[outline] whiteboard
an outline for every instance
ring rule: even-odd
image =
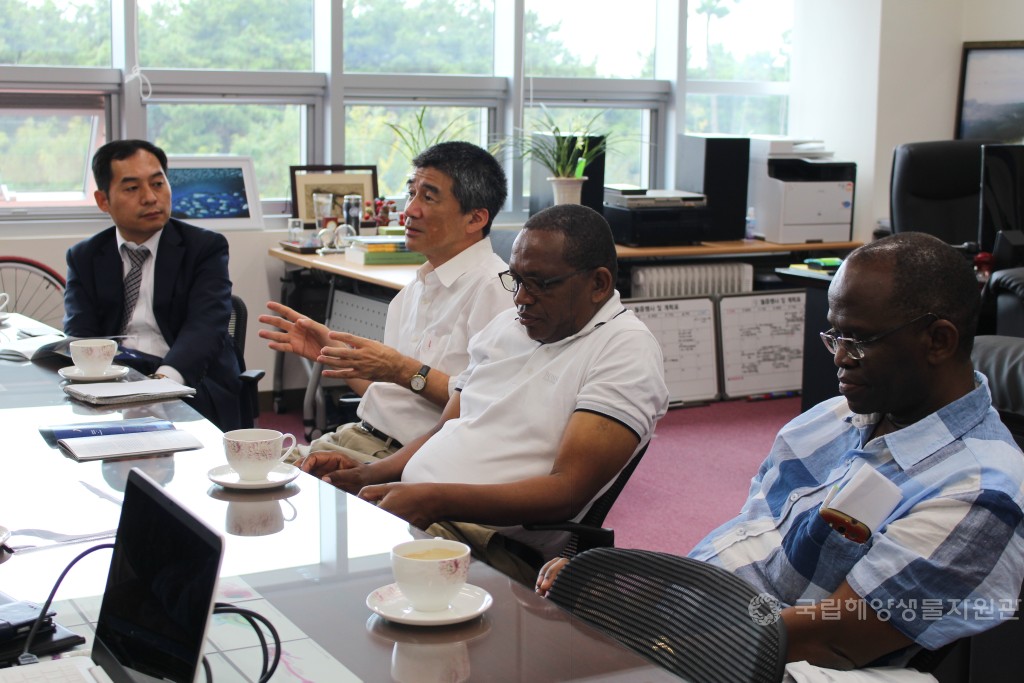
[[[801,390],[804,346],[805,305],[806,291],[801,290],[781,290],[722,296],[719,303],[721,352],[723,375],[723,394],[727,398]]]
[[[664,361],[665,379],[669,391],[670,403],[675,404],[713,400],[719,397],[715,304],[711,297],[666,299],[639,299],[623,301],[624,305],[632,310],[648,327],[661,345]]]

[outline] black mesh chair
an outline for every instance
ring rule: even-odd
[[[786,657],[786,630],[778,614],[777,603],[740,578],[719,567],[688,558],[644,550],[601,548],[581,553],[561,570],[548,595],[548,599],[649,660],[684,679],[701,683],[772,682],[782,681]]]
[[[258,383],[265,375],[265,370],[247,370],[244,358],[244,353],[247,324],[247,309],[243,300],[236,295],[232,295],[232,311],[229,321],[229,335],[231,336],[239,367],[241,371],[240,377],[242,384],[241,407],[242,428],[255,426],[259,415]]]
[[[942,140],[901,144],[895,148],[892,167],[890,189],[890,216],[893,233],[913,231],[929,233],[952,245],[964,247],[966,252],[978,252],[982,145],[995,142],[991,140]]]

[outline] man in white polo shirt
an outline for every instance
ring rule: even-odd
[[[516,309],[502,312],[470,342],[470,363],[437,425],[387,459],[367,465],[335,453],[312,453],[302,468],[360,496],[430,532],[469,543],[477,556],[525,584],[533,581],[537,560],[554,557],[567,540],[563,532],[532,532],[521,528],[523,523],[578,519],[647,441],[668,404],[660,346],[645,325],[623,306],[614,286],[617,269],[615,247],[608,224],[599,213],[578,205],[559,205],[530,217],[514,245],[509,268],[500,279],[513,296]],[[526,560],[521,556],[524,544],[536,557]]]
[[[413,160],[414,171],[407,182],[406,241],[409,248],[425,255],[428,262],[418,269],[416,280],[403,289],[389,305],[383,343],[341,332],[335,332],[285,306],[271,301],[267,306],[277,315],[261,315],[259,321],[277,328],[259,330],[273,350],[297,353],[313,361],[322,361],[321,348],[341,341],[333,367],[323,372],[324,376],[344,379],[349,386],[363,397],[358,410],[359,422],[346,424],[314,441],[309,449],[338,451],[367,462],[387,456],[435,424],[454,389],[455,377],[468,366],[468,340],[500,311],[511,308],[508,295],[496,277],[507,265],[494,253],[488,236],[493,220],[506,198],[506,177],[498,161],[485,150],[467,142],[444,142],[429,148]]]

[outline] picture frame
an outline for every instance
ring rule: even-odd
[[[252,157],[232,155],[169,155],[167,174],[172,193],[171,217],[202,227],[216,230],[242,228],[263,228],[262,212]]]
[[[308,165],[306,166],[290,166],[292,217],[301,219],[304,225],[312,227],[314,220],[312,197],[313,192],[323,192],[335,194],[361,194],[364,202],[374,200],[378,195],[377,167],[373,165]]]
[[[998,140],[1004,143],[1017,144],[1024,142],[1024,100],[1020,97],[1024,89],[1024,41],[964,42],[961,62],[955,134],[955,139],[977,139]]]

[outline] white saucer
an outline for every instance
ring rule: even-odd
[[[209,480],[226,488],[235,489],[246,489],[250,490],[267,489],[283,486],[296,478],[301,470],[291,465],[282,463],[275,467],[264,480],[242,480],[236,472],[228,465],[224,465],[213,468],[208,473]]]
[[[86,374],[76,366],[69,366],[58,370],[58,373],[65,379],[75,382],[94,382],[114,380],[122,378],[128,374],[129,368],[125,366],[112,365],[100,374]]]
[[[388,621],[404,624],[426,626],[436,626],[454,624],[476,618],[490,608],[493,603],[493,598],[486,590],[469,584],[464,585],[454,599],[452,605],[445,610],[434,612],[422,612],[414,610],[396,584],[392,583],[377,589],[369,594],[366,599],[366,606]]]

